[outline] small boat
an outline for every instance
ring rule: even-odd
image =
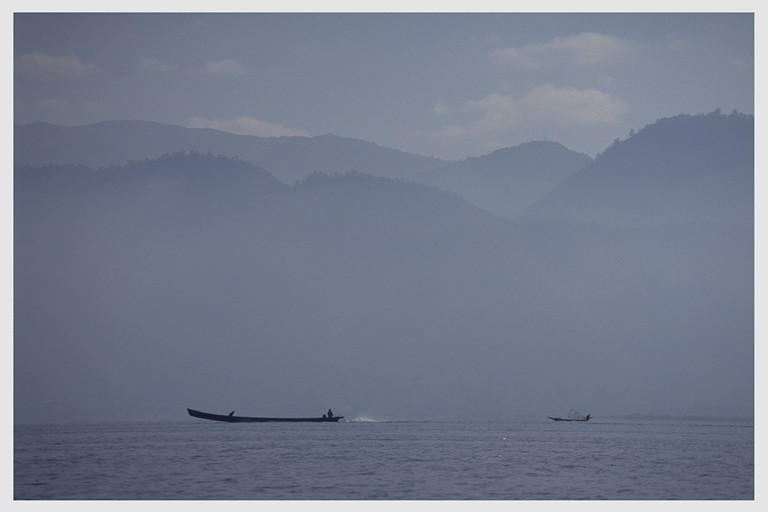
[[[324,415],[321,417],[307,417],[303,418],[299,417],[288,418],[272,417],[253,417],[235,416],[233,411],[226,415],[209,413],[187,408],[189,415],[193,417],[210,420],[232,423],[238,423],[242,422],[246,423],[281,422],[312,422],[316,423],[329,422],[337,422],[345,417],[343,416],[332,416]]]
[[[572,409],[570,410],[567,418],[555,417],[547,417],[550,419],[556,421],[563,421],[570,422],[574,421],[581,422],[589,421],[591,417],[590,413],[585,416],[577,411]]]

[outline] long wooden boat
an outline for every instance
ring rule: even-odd
[[[303,417],[284,418],[276,417],[253,417],[235,416],[233,410],[229,415],[224,415],[209,413],[187,408],[189,415],[193,417],[210,420],[232,423],[247,422],[245,423],[284,422],[312,422],[316,423],[329,422],[337,422],[343,418],[343,416]]]
[[[567,418],[555,417],[547,417],[550,419],[556,421],[577,422],[585,422],[590,420],[591,416],[592,415],[588,414],[584,417],[571,417]]]

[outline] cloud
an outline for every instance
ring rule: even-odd
[[[628,105],[617,97],[595,89],[580,89],[565,87],[556,87],[549,84],[534,87],[529,93],[519,97],[498,93],[491,94],[481,99],[467,102],[463,107],[464,123],[455,123],[445,126],[440,132],[444,137],[484,136],[515,129],[525,125],[594,126],[616,123],[629,109]]]
[[[177,66],[170,64],[165,63],[155,58],[147,58],[139,62],[138,67],[140,70],[147,71],[166,72],[177,69]]]
[[[510,62],[531,68],[545,67],[568,64],[579,66],[592,66],[612,61],[630,50],[633,44],[628,41],[612,36],[592,32],[588,32],[569,37],[558,37],[544,43],[534,43],[519,47],[510,47],[497,50],[496,55],[504,62]]]
[[[200,73],[225,76],[235,76],[247,74],[247,70],[239,61],[232,59],[227,59],[219,61],[208,61],[202,68],[198,67],[184,67],[174,64],[167,63],[155,58],[146,58],[139,62],[137,68],[142,71],[159,72],[182,71],[193,74],[200,74]]]
[[[16,71],[23,74],[31,76],[47,78],[70,78],[82,76],[92,73],[98,69],[97,64],[90,62],[82,62],[76,55],[52,55],[44,53],[31,53],[20,56],[16,61]]]
[[[440,115],[449,113],[449,110],[447,106],[444,102],[440,101],[438,101],[433,107],[432,109],[433,113],[438,114]]]
[[[231,133],[243,135],[250,135],[262,137],[297,136],[303,136],[308,137],[312,135],[306,130],[298,130],[288,128],[278,123],[268,122],[259,120],[249,117],[240,117],[232,119],[209,119],[198,117],[194,117],[186,120],[186,126],[193,128],[209,128]]]
[[[445,126],[440,132],[442,136],[449,137],[461,137],[467,134],[467,130],[456,124],[450,124],[452,125]]]
[[[552,122],[565,124],[595,125],[616,123],[629,109],[627,104],[614,96],[595,89],[560,88],[547,84],[534,88],[529,94],[522,98],[518,102],[522,115],[527,120],[539,122]]]
[[[465,109],[474,113],[479,113],[483,116],[471,123],[468,131],[473,134],[481,134],[508,128],[513,126],[522,121],[519,105],[519,101],[510,96],[498,93],[494,93],[480,100],[467,102]]]
[[[205,69],[207,73],[219,75],[241,75],[246,73],[246,68],[236,60],[230,59],[226,59],[221,61],[209,62],[206,65]]]

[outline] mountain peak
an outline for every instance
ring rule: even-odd
[[[421,179],[426,182],[438,187],[453,190],[469,201],[487,210],[502,216],[514,218],[527,208],[537,198],[553,189],[570,175],[578,170],[591,160],[589,156],[570,150],[556,142],[542,141],[533,141],[516,146],[499,149],[483,156],[467,158],[447,165]]]
[[[536,218],[565,219],[593,222],[638,224],[699,221],[737,223],[751,223],[753,215],[754,117],[737,113],[723,115],[716,111],[710,114],[677,116],[663,119],[645,127],[625,140],[617,140],[592,162],[530,208],[526,215]]]

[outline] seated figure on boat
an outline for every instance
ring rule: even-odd
[[[333,413],[331,409],[329,408],[328,412],[327,413],[327,417],[329,418],[333,418]]]

